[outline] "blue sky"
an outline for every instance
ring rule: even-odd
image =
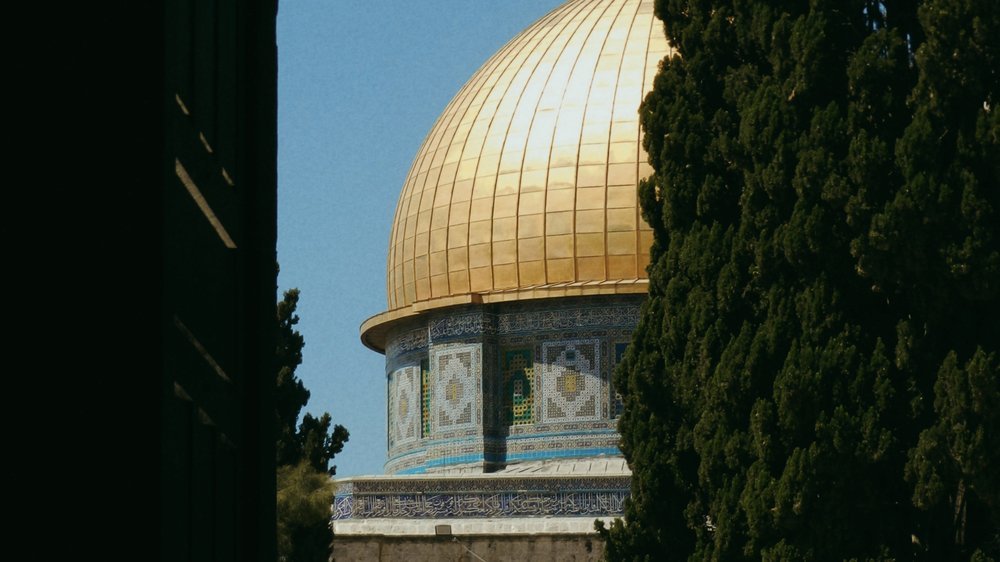
[[[287,0],[280,2],[277,27],[279,58],[278,228],[279,292],[294,287],[300,288],[299,329],[305,338],[304,361],[296,372],[313,395],[303,412],[330,412],[335,422],[347,426],[352,438],[335,460],[338,476],[382,473],[386,450],[386,415],[384,357],[362,346],[357,332],[362,320],[386,309],[385,270],[387,243],[396,202],[411,161],[437,116],[479,66],[516,34],[563,2],[556,0],[504,0],[497,2],[446,0],[399,1]]]

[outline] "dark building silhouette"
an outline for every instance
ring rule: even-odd
[[[160,329],[162,341],[162,368],[160,378],[160,558],[164,560],[275,560],[274,380],[276,256],[276,1],[174,0],[160,4],[163,19],[161,200],[162,290]]]

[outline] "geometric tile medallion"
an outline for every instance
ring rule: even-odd
[[[478,423],[478,388],[480,376],[481,354],[479,343],[433,350],[432,367],[432,393],[433,399],[431,403],[432,422],[435,432],[476,427]]]
[[[601,412],[600,340],[596,339],[553,341],[542,343],[542,375],[541,380],[542,422],[560,422],[596,420],[600,418]]]
[[[415,440],[419,437],[420,411],[421,398],[420,393],[420,374],[418,366],[409,366],[396,370],[392,375],[390,385],[390,406],[389,410],[390,422],[390,438],[391,444],[396,445]]]

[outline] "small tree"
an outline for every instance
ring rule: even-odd
[[[279,560],[290,562],[327,562],[332,537],[329,521],[333,490],[332,476],[336,474],[336,466],[328,464],[333,457],[342,450],[349,437],[348,431],[339,424],[331,428],[331,418],[328,412],[317,418],[306,412],[298,426],[299,414],[308,401],[310,393],[295,375],[295,370],[302,361],[303,337],[295,328],[299,320],[296,311],[299,298],[299,289],[289,289],[277,306],[278,331],[276,389],[278,492],[277,504]]]

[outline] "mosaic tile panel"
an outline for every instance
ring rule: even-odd
[[[629,344],[628,342],[620,342],[614,344],[614,362],[612,368],[612,373],[622,361],[625,352]],[[623,413],[623,399],[620,393],[615,389],[613,396],[612,417],[617,418]]]
[[[548,494],[514,491],[491,493],[390,495],[384,496],[336,497],[334,503],[332,519],[415,518],[480,518],[503,517],[573,517],[621,516],[624,512],[624,501],[630,495],[628,490],[582,492],[562,491]]]
[[[433,341],[441,341],[461,337],[491,335],[496,332],[496,320],[494,315],[480,311],[450,314],[432,319],[429,323],[428,330]]]
[[[432,428],[431,419],[431,405],[432,401],[431,382],[431,374],[429,362],[426,358],[421,361],[421,438],[428,437],[431,433]]]
[[[475,427],[479,425],[480,400],[481,356],[481,346],[477,344],[447,346],[441,349],[432,349],[433,388],[432,413],[432,425],[438,431]]]
[[[629,495],[629,477],[622,477],[539,479],[505,479],[356,481],[351,489],[338,492],[334,500],[332,520],[359,518],[439,518],[460,517],[464,518],[546,516],[613,516],[622,514],[625,500]]]
[[[542,400],[541,417],[543,422],[599,419],[601,414],[601,371],[600,342],[596,339],[542,342],[542,353],[541,396]]]
[[[396,370],[391,376],[389,388],[389,442],[390,448],[416,440],[419,436],[420,384],[420,374],[417,366],[410,366]]]
[[[565,308],[530,310],[503,313],[498,316],[498,333],[505,334],[573,329],[626,327],[633,329],[637,325],[641,307],[637,304],[621,304],[612,306],[581,306]]]
[[[392,334],[388,339],[385,352],[387,359],[392,359],[404,353],[415,350],[426,349],[428,342],[428,331],[426,327],[419,327],[421,328],[404,331],[397,334]]]
[[[533,388],[534,374],[533,351],[528,349],[505,350],[502,354],[502,361],[501,368],[503,377],[504,395],[504,405],[507,425],[526,425],[534,423],[534,397]]]

